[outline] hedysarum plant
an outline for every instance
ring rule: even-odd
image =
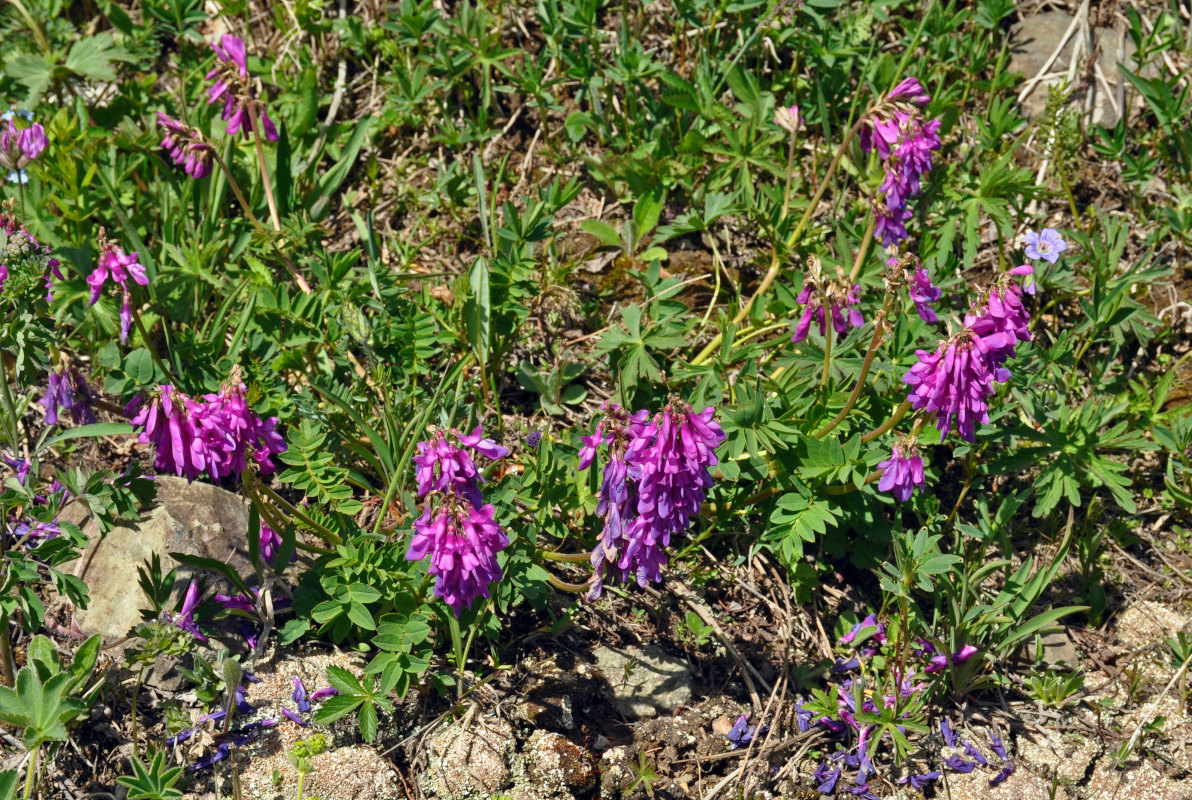
[[[193,481],[206,472],[212,479],[239,478],[251,461],[257,472],[268,475],[276,469],[271,457],[285,451],[286,443],[276,431],[277,417],[263,419],[248,408],[244,387],[237,368],[219,393],[190,397],[168,384],[161,386],[147,399],[137,397],[126,409],[132,425],[142,428],[138,440],[155,445],[155,466],[159,471],[172,473]]]

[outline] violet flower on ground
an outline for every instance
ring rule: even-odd
[[[190,633],[201,642],[207,641],[207,637],[203,635],[194,619],[194,612],[200,603],[199,587],[197,582],[191,581],[185,596],[182,607],[178,613],[174,614],[163,612],[162,618],[181,629]]]
[[[760,730],[755,726],[748,726],[748,714],[741,714],[727,735],[731,750],[735,750],[741,747],[748,746],[757,735],[765,735],[769,730],[769,726],[762,726]]]
[[[477,508],[468,503],[461,503],[458,495],[446,494],[437,508],[428,504],[422,517],[414,522],[414,535],[406,554],[408,561],[419,561],[429,556],[430,562],[428,573],[436,578],[434,593],[451,607],[458,618],[480,596],[489,597],[489,586],[503,576],[496,554],[508,546],[509,540],[496,521],[494,506],[486,505]]]
[[[240,37],[225,33],[218,42],[211,45],[217,57],[216,66],[206,75],[207,79],[214,81],[208,92],[208,104],[223,101],[222,119],[227,123],[226,133],[231,134],[241,133],[246,137],[251,135],[254,124],[259,124],[261,134],[270,141],[277,141],[279,137],[275,125],[269,118],[263,104],[256,97],[247,67],[247,51],[245,43]]]
[[[1028,258],[1036,260],[1045,260],[1052,264],[1057,262],[1061,253],[1067,249],[1067,244],[1056,230],[1048,228],[1043,230],[1041,234],[1031,231],[1027,233],[1025,238],[1026,242],[1025,252]]]

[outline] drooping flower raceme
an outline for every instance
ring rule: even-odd
[[[212,47],[217,57],[216,65],[207,75],[207,79],[215,81],[209,89],[208,105],[221,100],[224,105],[221,117],[227,124],[226,133],[231,134],[241,133],[246,137],[251,135],[254,124],[259,124],[261,134],[270,141],[276,141],[279,137],[275,125],[269,118],[263,104],[256,97],[247,68],[247,52],[245,43],[241,38],[230,34],[224,34],[218,43],[213,43]]]
[[[10,170],[7,177],[10,182],[26,183],[28,179],[23,169],[41,154],[48,144],[44,129],[39,123],[34,123],[26,128],[17,128],[16,123],[16,114],[10,110],[0,116],[0,166]],[[32,113],[25,111],[16,113],[28,120],[32,118]]]
[[[622,566],[622,558],[628,549],[630,528],[635,522],[638,499],[637,485],[641,475],[635,470],[631,481],[625,455],[630,445],[640,436],[649,417],[648,411],[642,409],[631,415],[618,405],[606,402],[602,407],[606,417],[597,424],[593,435],[581,437],[583,445],[579,453],[579,471],[590,468],[599,448],[608,445],[608,460],[601,473],[601,483],[596,512],[605,522],[591,556],[594,573],[588,596],[589,601],[597,599],[602,592],[604,575],[606,568],[622,582],[627,581],[630,573],[637,565],[629,561]]]
[[[775,112],[774,120],[776,124],[791,133],[796,133],[803,122],[798,105],[792,105],[788,107],[779,107]]]
[[[149,403],[130,404],[131,424],[143,427],[138,441],[155,444],[155,468],[162,472],[170,472],[193,481],[206,471],[216,480],[229,476],[238,477],[246,467],[248,458],[252,458],[260,474],[269,474],[276,469],[271,457],[286,450],[284,439],[276,431],[277,417],[263,419],[247,408],[244,386],[235,374],[218,394],[207,394],[194,400],[168,384],[162,385]]]
[[[885,177],[878,190],[879,196],[874,209],[876,217],[875,236],[885,246],[896,244],[908,236],[905,224],[913,215],[906,201],[920,192],[921,175],[930,171],[933,165],[932,151],[940,149],[939,120],[923,121],[922,109],[931,98],[916,79],[908,78],[895,87],[875,114],[871,124],[861,130],[861,146],[867,152],[874,148],[884,163]]]
[[[718,463],[714,451],[726,437],[714,418],[715,408],[709,407],[696,414],[688,404],[676,400],[651,419],[645,410],[630,415],[615,404],[605,403],[605,416],[592,436],[584,437],[578,468],[587,470],[600,447],[608,444],[609,458],[602,472],[602,485],[597,510],[604,520],[604,527],[592,555],[594,574],[589,600],[600,596],[605,569],[624,582],[631,576],[642,586],[659,581],[671,535],[687,530],[713,482],[708,468]]]
[[[859,328],[864,325],[864,317],[856,306],[860,298],[861,286],[850,282],[839,268],[834,278],[823,275],[817,259],[810,258],[803,287],[795,301],[805,307],[791,339],[795,344],[806,339],[813,321],[817,323],[821,335],[826,335],[827,325],[830,318],[833,329],[842,336],[848,333],[850,326]]]
[[[482,426],[478,426],[469,434],[463,434],[456,430],[430,429],[430,441],[422,441],[417,444],[419,454],[412,459],[416,466],[417,495],[420,500],[432,491],[456,493],[468,499],[474,507],[478,508],[484,504],[479,485],[485,480],[467,452],[472,450],[492,460],[499,460],[508,456],[510,451],[489,438],[483,438]]]
[[[121,327],[121,343],[125,342],[132,323],[131,294],[128,282],[130,278],[138,284],[144,286],[149,284],[144,267],[138,262],[136,251],[127,254],[119,247],[108,241],[101,229],[100,238],[100,255],[97,265],[86,280],[91,288],[90,304],[94,305],[101,295],[104,285],[110,280],[118,286],[122,293],[122,304],[120,313]]]
[[[1025,252],[1028,258],[1036,260],[1046,260],[1050,263],[1056,263],[1061,253],[1067,249],[1067,244],[1055,229],[1044,229],[1041,234],[1031,231],[1026,234],[1026,245]]]
[[[76,424],[88,424],[95,423],[97,419],[91,407],[96,397],[93,391],[83,376],[73,367],[61,371],[53,370],[49,373],[47,391],[41,402],[45,410],[45,424],[50,427],[58,423],[59,410],[64,409],[70,413],[71,417]]]
[[[894,446],[891,457],[877,465],[883,471],[878,487],[880,491],[892,493],[897,500],[904,502],[908,501],[916,488],[922,487],[924,480],[923,461],[914,446],[904,443]]]
[[[201,132],[196,128],[189,127],[180,121],[173,119],[162,112],[158,112],[158,125],[165,129],[165,134],[161,142],[161,147],[167,150],[175,165],[183,166],[186,173],[196,180],[204,177],[211,172],[212,147],[203,140]]]
[[[414,535],[406,555],[407,560],[418,561],[430,556],[429,574],[436,578],[434,594],[448,604],[458,617],[480,596],[489,597],[489,586],[503,577],[496,554],[508,546],[508,539],[495,519],[495,508],[491,505],[474,506],[459,495],[445,493],[437,506],[428,503],[423,515],[414,524]]]
[[[484,504],[480,486],[483,478],[467,451],[472,450],[492,460],[499,460],[509,456],[509,450],[483,434],[482,426],[477,426],[470,434],[434,428],[430,429],[430,440],[417,443],[419,454],[414,457],[419,499],[425,499],[424,512],[414,524],[414,535],[406,554],[407,560],[416,561],[430,557],[429,573],[436,578],[435,594],[450,606],[458,617],[480,596],[489,597],[489,585],[503,577],[496,554],[507,546],[509,540],[496,521],[494,506]]]

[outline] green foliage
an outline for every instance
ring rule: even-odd
[[[379,686],[375,677],[367,675],[362,682],[342,667],[328,666],[326,679],[341,693],[326,699],[316,714],[316,723],[326,724],[356,712],[360,732],[365,741],[371,742],[376,738],[378,721],[378,709],[393,712],[393,705],[384,698],[393,689],[393,685],[387,685],[384,678]]]
[[[117,777],[117,782],[128,789],[128,797],[132,800],[174,800],[183,797],[183,791],[175,787],[182,773],[182,767],[166,768],[166,757],[164,751],[157,751],[152,753],[148,764],[135,757],[131,760],[134,775]]]

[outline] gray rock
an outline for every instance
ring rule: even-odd
[[[686,661],[668,654],[659,646],[651,644],[641,648],[627,648],[622,650],[602,645],[593,651],[597,666],[612,686],[617,706],[623,715],[630,718],[641,718],[667,714],[690,701],[693,695],[693,682]]]
[[[1041,660],[1049,666],[1065,665],[1074,669],[1081,666],[1081,660],[1074,644],[1063,630],[1044,634],[1041,638],[1042,649]],[[1028,648],[1032,657],[1036,656],[1033,644]]]
[[[1095,75],[1087,88],[1092,94],[1092,123],[1113,127],[1119,119],[1126,97],[1131,94],[1131,86],[1119,67],[1119,62],[1132,71],[1136,68],[1133,43],[1125,31],[1116,27],[1096,27],[1091,30],[1094,48],[1098,51],[1097,63],[1104,77],[1104,82]],[[1056,49],[1074,17],[1064,12],[1050,11],[1027,17],[1016,24],[1011,32],[1009,71],[1022,73],[1028,82],[1035,77]],[[1069,38],[1060,54],[1047,70],[1047,74],[1064,73],[1039,81],[1022,103],[1022,112],[1029,119],[1036,119],[1046,108],[1049,85],[1061,85],[1065,82],[1076,41],[1082,35],[1079,26]],[[1082,69],[1089,53],[1087,41],[1083,47],[1074,83],[1080,83],[1083,77]],[[1154,70],[1144,70],[1144,75],[1152,74]]]
[[[75,574],[87,584],[90,597],[89,608],[76,612],[76,621],[86,635],[101,633],[108,642],[120,638],[142,620],[139,612],[146,602],[139,584],[137,567],[146,563],[155,553],[160,557],[163,573],[179,566],[179,590],[184,591],[191,577],[197,577],[197,571],[180,565],[167,554],[177,552],[214,559],[226,563],[243,575],[249,575],[252,570],[247,551],[248,504],[238,495],[209,484],[193,483],[171,476],[159,476],[156,504],[136,523],[118,526],[101,536],[92,521],[85,529],[91,541],[74,567]],[[210,580],[212,573],[203,573]]]
[[[426,767],[419,777],[419,784],[426,795],[444,800],[468,800],[472,798],[487,798],[509,783],[511,775],[509,766],[513,757],[515,742],[512,727],[502,719],[476,719],[469,722],[460,721],[447,726],[431,737],[427,744],[427,758]]]

